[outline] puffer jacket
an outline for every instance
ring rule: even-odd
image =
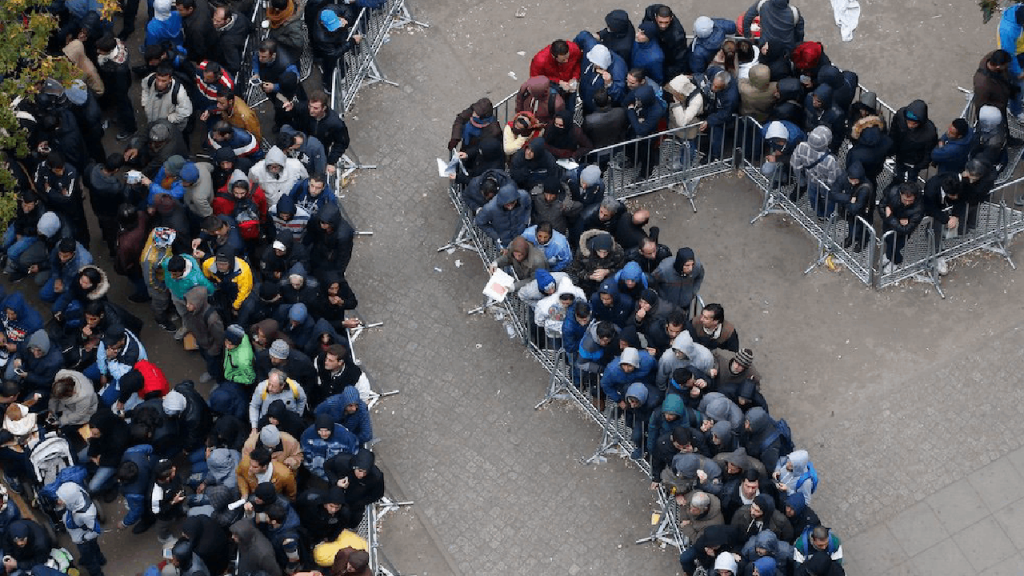
[[[868,116],[857,121],[851,131],[851,138],[854,142],[852,148],[848,151],[846,164],[847,168],[858,162],[862,165],[866,174],[874,182],[882,170],[892,144],[892,140],[885,132],[884,122],[877,116]]]
[[[305,468],[323,480],[327,480],[327,474],[324,468],[324,464],[333,457],[343,453],[354,454],[359,448],[359,440],[341,424],[334,424],[331,436],[326,440],[320,437],[316,423],[308,428],[302,435],[300,443],[302,448]]]
[[[893,142],[892,152],[897,162],[908,165],[918,170],[926,169],[932,151],[937,145],[938,137],[935,125],[929,120],[927,104],[922,100],[914,100],[911,104],[901,109],[894,115],[890,129],[889,135]],[[918,119],[919,124],[916,129],[911,130],[907,123],[909,113],[914,114]]]
[[[316,408],[315,415],[327,414],[336,422],[341,424],[349,431],[356,436],[360,443],[369,442],[373,437],[371,420],[367,405],[360,398],[358,389],[354,386],[347,386],[341,393],[328,397]],[[353,404],[357,405],[356,411],[352,413],[347,413],[346,408]]]
[[[299,160],[287,157],[280,148],[274,146],[267,152],[266,157],[251,168],[248,175],[251,182],[261,187],[266,195],[268,206],[275,206],[281,197],[290,193],[297,183],[309,177],[305,168]],[[279,174],[272,174],[267,168],[267,164],[276,164],[284,167]]]
[[[531,212],[531,196],[525,191],[519,190],[513,182],[499,188],[498,194],[479,211],[475,218],[476,225],[490,237],[504,247],[509,246],[514,238],[522,233],[528,225]],[[505,210],[503,205],[516,202],[512,210]]]
[[[57,372],[54,378],[55,381],[69,378],[74,381],[74,390],[71,397],[63,399],[50,398],[48,408],[51,412],[58,415],[58,422],[60,426],[79,425],[86,424],[98,408],[98,398],[91,382],[85,375],[77,371],[62,369]]]
[[[689,57],[690,69],[692,73],[703,73],[711,63],[722,46],[727,37],[737,33],[737,27],[734,21],[721,18],[713,18],[714,25],[710,35],[704,38],[695,37],[691,46]]]
[[[743,116],[751,116],[764,126],[772,110],[775,101],[774,96],[776,89],[776,83],[770,81],[771,71],[767,66],[759,64],[751,68],[748,78],[739,80],[740,105],[739,114]]]

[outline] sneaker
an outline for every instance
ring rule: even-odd
[[[863,246],[860,241],[856,241],[853,246],[853,250],[855,253],[859,253],[863,251]]]
[[[948,264],[946,259],[939,257],[936,262],[936,270],[940,276],[944,276],[948,274]]]
[[[132,534],[141,534],[147,531],[154,524],[154,520],[144,515],[137,523],[132,526]]]
[[[157,324],[167,332],[175,333],[177,332],[177,328],[170,318],[165,318],[161,320],[157,320]]]
[[[213,379],[212,375],[208,372],[204,372],[200,377],[199,381],[204,384],[209,382]]]
[[[183,325],[175,331],[174,336],[175,340],[183,340],[188,331]]]
[[[887,275],[893,273],[895,269],[895,265],[890,262],[886,262],[882,267],[882,273]]]
[[[640,448],[637,448],[632,451],[630,457],[635,460],[639,460],[642,459],[642,452]]]
[[[848,249],[853,245],[854,241],[855,240],[851,237],[847,237],[842,241],[842,246],[844,249]]]

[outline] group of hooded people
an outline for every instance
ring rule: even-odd
[[[900,110],[888,128],[869,93],[856,102],[857,75],[832,66],[818,43],[803,42],[803,17],[785,0],[755,3],[737,22],[702,17],[695,22],[696,37],[690,45],[679,19],[665,5],[652,5],[635,30],[623,10],[612,11],[600,33],[581,32],[573,41],[556,40],[533,57],[529,79],[515,96],[516,113],[506,126],[497,125],[491,101],[483,97],[456,116],[449,145],[466,168],[451,177],[474,224],[502,250],[490,268],[510,271],[518,298],[530,305],[532,338],[539,347],[563,352],[575,385],[590,392],[596,407],[627,424],[635,450],[631,457],[651,462],[652,488],[662,487],[677,500],[679,529],[686,541],[680,560],[685,574],[829,576],[843,575],[842,542],[810,508],[819,480],[807,451],[794,448],[787,428],[770,415],[751,349],[741,347],[737,331],[718,303],[695,306],[705,270],[690,247],[673,252],[660,242],[646,210],[632,212],[605,192],[602,174],[607,162],[593,150],[664,129],[666,115],[679,127],[703,121],[713,130],[717,111],[752,116],[764,126],[757,139],[766,156],[764,172],[784,174],[787,163],[811,173],[820,165],[835,172],[830,181],[873,182],[887,157],[896,157],[897,172],[910,183],[933,162],[946,189],[939,197],[954,203],[949,182],[974,184],[977,133],[961,118],[939,139],[921,100]],[[854,141],[844,170],[834,155],[847,135]],[[726,38],[753,25],[760,24],[760,39]],[[992,104],[978,104],[984,127],[992,121]],[[582,125],[572,123],[577,98],[584,113]],[[562,168],[564,158],[580,165]]]
[[[216,42],[222,28],[249,28],[241,3],[208,4],[205,0],[151,3],[143,66],[130,70],[124,41],[133,33],[129,17],[117,37],[95,3],[69,2],[58,15],[62,32],[85,57],[72,59],[84,78],[68,86],[47,79],[36,97],[22,101],[18,117],[29,132],[30,154],[2,153],[18,184],[18,206],[4,237],[0,258],[13,288],[0,295],[0,399],[6,412],[0,436],[0,459],[7,486],[19,492],[34,476],[28,453],[48,432],[64,435],[87,474],[81,483],[67,481],[56,490],[60,515],[79,550],[79,563],[93,576],[102,576],[104,563],[96,507],[122,497],[128,511],[116,524],[140,535],[153,526],[170,553],[157,569],[169,574],[292,574],[318,564],[335,576],[370,574],[365,544],[351,534],[364,522],[364,509],[384,496],[384,479],[368,446],[374,436],[368,408],[369,384],[351,353],[347,331],[358,326],[356,297],[345,277],[355,238],[331,187],[333,173],[348,144],[348,130],[322,90],[305,95],[294,66],[271,38],[240,57],[253,59],[275,107],[273,134],[266,133],[238,93],[234,82],[241,43]],[[0,515],[0,545],[24,573],[46,574],[42,552],[55,546],[37,524],[6,501]],[[140,337],[145,324],[160,326],[202,357],[201,376],[172,386]],[[148,123],[138,130],[119,100],[132,84],[132,73],[141,78]],[[125,150],[108,155],[103,151],[103,108],[118,107],[118,140],[126,141]],[[340,20],[322,15],[327,3],[307,3],[313,21],[332,34],[355,19],[350,5],[338,10]],[[301,24],[304,13],[289,1],[271,3],[271,19]],[[103,237],[93,244],[85,214],[85,190]],[[187,137],[195,126],[206,126],[205,160]],[[112,268],[132,289],[125,303],[114,298]],[[151,321],[137,306],[149,302]],[[26,289],[35,285],[38,301]]]

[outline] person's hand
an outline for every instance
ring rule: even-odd
[[[62,279],[58,278],[56,280],[55,278],[54,287],[53,285],[54,292],[61,293],[64,291],[64,287]]]
[[[611,270],[603,268],[599,268],[594,273],[598,275],[597,280],[602,280],[608,276],[611,272]]]
[[[116,527],[117,530],[125,530],[128,526],[124,524],[123,520],[121,520],[117,522]]]
[[[254,507],[252,503],[250,502],[246,502],[243,504],[243,508],[246,513],[253,513],[254,511]]]
[[[600,36],[596,33],[594,32],[590,32],[590,33],[593,38],[599,42],[601,41],[601,40]]]
[[[349,486],[349,481],[348,477],[344,477],[338,480],[338,486],[346,490]]]
[[[336,172],[338,167],[334,164],[328,164],[326,167],[326,171],[328,175],[333,176]]]
[[[106,385],[108,382],[108,377],[105,375],[101,375],[100,380],[101,386],[104,385]]]
[[[788,492],[788,489],[786,485],[780,482],[776,482],[776,487],[779,492],[784,493]]]
[[[206,487],[205,482],[201,482],[196,488],[196,494],[203,494],[205,490]]]
[[[21,367],[22,363],[21,359],[20,358],[16,358],[13,362],[14,363],[13,365],[15,369],[19,369]]]
[[[677,494],[676,493],[675,498],[677,505],[682,506],[686,505],[687,501],[685,495],[681,494]]]
[[[659,486],[660,485],[659,482],[652,481],[649,487],[650,490],[656,490]]]
[[[346,329],[351,329],[359,327],[363,323],[357,318],[346,318],[342,323],[343,327],[348,328]]]
[[[146,208],[146,211],[149,216],[152,216],[156,214],[156,209],[154,206],[150,206]]]
[[[28,270],[28,274],[34,274],[38,273],[39,269],[39,268],[38,264],[34,264],[29,266]]]
[[[453,181],[455,180],[457,176],[456,173],[450,173],[452,174],[448,174],[448,179]]]
[[[951,230],[956,229],[959,223],[958,217],[954,216],[950,216],[947,222],[946,227]]]
[[[887,206],[885,208],[885,215],[886,217],[890,217],[892,213],[891,207]]]
[[[18,565],[16,560],[12,557],[6,554],[3,558],[3,563],[6,573],[11,573],[17,570]]]
[[[638,321],[642,321],[645,317],[647,311],[642,305],[637,311],[635,315],[636,320]]]
[[[152,184],[152,180],[147,177],[143,174],[140,178],[140,183],[143,185],[148,187]]]
[[[699,125],[698,128],[699,132],[703,132],[707,131],[708,124],[706,121],[702,121]]]
[[[464,160],[468,158],[468,154],[466,152],[462,151],[458,151],[457,153],[457,157],[462,160]]]
[[[691,524],[691,520],[687,520],[689,519],[685,520],[682,520],[680,523],[681,526],[686,526],[690,524]]]
[[[712,420],[706,419],[701,422],[700,430],[703,432],[707,432],[713,427],[714,423]]]
[[[561,90],[566,92],[570,92],[571,90],[571,84],[568,83],[564,81],[558,81],[558,85]]]
[[[492,262],[488,267],[488,272],[491,276],[492,275],[496,272],[497,268],[496,263]]]
[[[286,111],[290,112],[294,107],[294,103],[290,100],[282,104],[282,108]]]
[[[210,110],[206,110],[201,113],[199,117],[200,120],[206,122],[210,115]]]
[[[266,93],[268,94],[273,91],[274,87],[273,83],[269,82],[262,82],[260,85],[262,90]]]
[[[124,411],[124,403],[119,400],[115,402],[114,407],[114,411],[119,413]]]
[[[125,162],[129,162],[135,159],[138,155],[138,150],[133,148],[129,148],[124,151],[123,156]]]
[[[100,457],[98,455],[89,458],[91,462],[92,462],[98,466],[100,461]]]
[[[699,388],[695,386],[691,387],[689,393],[692,398],[695,398],[699,396],[701,392],[700,388]]]
[[[763,55],[767,54],[769,48],[769,44],[768,42],[764,42],[760,49],[760,53]]]
[[[351,38],[357,45],[360,44],[363,39],[363,35],[355,35]]]
[[[696,379],[694,382],[694,387],[699,389],[703,389],[707,386],[707,382],[703,379]]]
[[[909,219],[903,218],[899,220],[899,223],[904,226],[910,225],[909,224]]]
[[[702,470],[698,469],[696,472],[699,482],[702,483],[706,482],[708,478],[707,473]]]
[[[205,251],[201,250],[202,249],[195,248],[192,253],[193,257],[198,261],[200,262],[205,259]]]
[[[600,74],[602,77],[604,81],[605,86],[610,86],[612,83],[612,77],[609,71],[607,70],[603,70]]]
[[[653,356],[655,356],[657,351],[656,348],[651,347],[647,347],[646,350],[647,352]]]
[[[171,505],[176,505],[184,501],[186,496],[185,496],[184,492],[180,492],[177,494],[172,498]]]
[[[460,141],[459,139],[449,139],[447,147],[449,151],[451,151],[455,149],[458,145]]]

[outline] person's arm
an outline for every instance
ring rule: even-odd
[[[745,37],[749,38],[753,38],[751,31],[751,26],[754,19],[758,14],[758,2],[753,3],[743,15],[743,21],[742,30]]]
[[[262,382],[256,386],[249,404],[249,419],[252,429],[256,429],[261,414],[262,400],[262,395],[266,387],[266,383]]]
[[[448,150],[451,151],[457,148],[463,137],[463,131],[466,124],[472,118],[473,112],[472,107],[468,107],[457,115],[452,126],[451,136],[448,145]]]
[[[179,90],[176,107],[174,111],[168,114],[167,120],[176,124],[187,120],[193,114],[193,105],[184,86],[179,85]]]

